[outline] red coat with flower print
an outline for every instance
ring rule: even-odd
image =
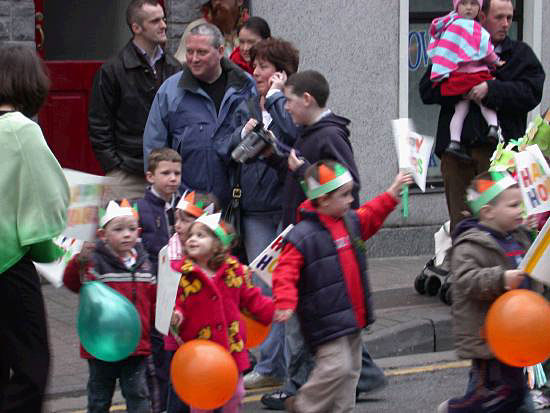
[[[178,263],[172,262],[172,266],[182,273],[176,299],[175,310],[181,312],[184,318],[179,330],[179,336],[184,342],[196,339],[206,339],[214,341],[228,349],[234,358],[241,373],[249,367],[248,356],[244,346],[246,339],[246,327],[240,318],[240,312],[247,314],[262,324],[267,325],[272,321],[274,310],[274,305],[271,298],[262,296],[260,289],[252,285],[248,268],[244,266],[234,257],[228,256],[212,278],[207,275],[189,259],[185,258]]]

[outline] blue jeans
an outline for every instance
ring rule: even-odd
[[[314,361],[312,355],[304,341],[301,331],[298,317],[294,314],[286,324],[286,344],[288,352],[289,361],[288,368],[288,377],[283,388],[284,392],[291,395],[295,394],[300,387],[307,381],[308,377],[314,366]],[[357,390],[361,392],[367,392],[378,387],[387,381],[383,371],[375,364],[363,343],[362,348],[362,365]]]
[[[138,356],[133,356],[117,362],[106,362],[95,359],[88,360],[89,368],[88,395],[88,413],[108,413],[111,405],[117,378],[119,379],[122,393],[126,401],[127,409],[128,413],[149,413],[151,408],[145,374],[146,369],[145,358]]]
[[[165,411],[168,394],[169,377],[170,367],[170,359],[168,353],[164,348],[163,335],[153,327],[151,330],[151,335],[152,355],[148,358],[147,363],[146,375],[149,392],[152,404],[152,409],[153,413]]]
[[[244,243],[249,263],[258,256],[276,237],[280,230],[281,213],[271,213],[269,214],[244,214],[243,219]],[[259,361],[253,369],[258,373],[267,376],[277,377],[283,379],[286,375],[287,358],[285,352],[285,323],[273,323],[267,338],[259,347]],[[253,278],[254,283],[262,289],[262,293],[267,296],[272,296],[272,292],[270,287],[255,275]]]

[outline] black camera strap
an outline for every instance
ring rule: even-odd
[[[233,176],[231,202],[224,216],[224,220],[231,222],[234,227],[237,234],[241,235],[241,221],[240,204],[242,196],[242,189],[240,185],[242,163],[237,162]],[[251,117],[256,119],[261,123],[261,113],[259,118],[258,115],[258,102],[256,97],[252,97],[247,100],[248,111]]]
[[[242,190],[240,186],[241,172],[242,163],[238,162],[235,170],[232,195],[232,200],[234,205],[236,205],[237,209],[240,205],[240,199],[242,196]],[[247,101],[248,111],[251,117],[255,119],[260,123],[262,123],[261,115],[258,111],[259,103],[256,97],[250,97]]]

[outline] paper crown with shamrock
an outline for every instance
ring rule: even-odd
[[[138,219],[138,214],[136,206],[132,207],[126,198],[120,202],[120,206],[116,201],[109,201],[106,209],[101,208],[99,211],[99,223],[101,228],[103,228],[113,219],[118,217],[127,216],[133,217]]]
[[[486,179],[476,178],[471,186],[467,191],[467,203],[474,215],[477,216],[482,208],[506,189],[517,184],[516,180],[507,172],[503,171],[489,171]]]
[[[221,219],[221,213],[214,214],[204,214],[199,217],[194,221],[201,223],[211,229],[220,240],[223,246],[226,247],[230,246],[232,241],[234,237],[234,234],[230,234],[224,226],[223,222]]]
[[[196,195],[195,190],[191,192],[186,192],[182,197],[178,203],[176,208],[181,210],[197,218],[205,214],[209,214],[213,213],[214,209],[214,204],[212,203],[207,206],[205,201],[199,200],[196,201]]]
[[[335,162],[333,168],[330,167],[325,164],[321,163],[317,166],[313,166],[318,168],[318,174],[319,180],[317,181],[313,176],[309,176],[306,180],[301,183],[303,189],[308,199],[314,199],[333,191],[345,184],[353,181],[352,175],[350,173],[343,165]]]

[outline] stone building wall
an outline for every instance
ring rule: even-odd
[[[32,46],[34,43],[35,32],[34,31],[34,2],[31,0],[0,0],[0,44],[7,43],[23,43]]]
[[[182,34],[187,24],[196,19],[201,17],[200,8],[205,2],[204,0],[165,0],[165,5],[168,23],[168,49],[173,52],[176,51]]]

